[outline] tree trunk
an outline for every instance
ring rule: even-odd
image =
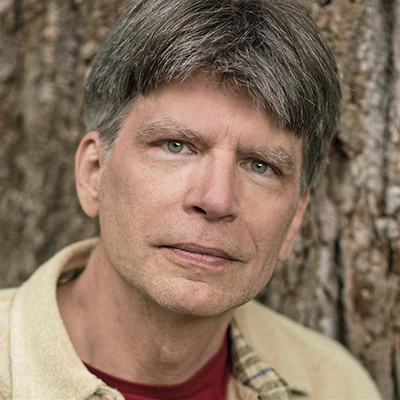
[[[307,5],[336,54],[343,82],[344,100],[341,130],[333,147],[327,173],[313,192],[311,206],[291,260],[278,267],[271,282],[259,296],[260,300],[294,319],[344,343],[372,374],[385,399],[400,399],[400,79],[400,0],[305,0]],[[84,80],[90,63],[101,42],[121,11],[124,0],[0,0],[0,254],[1,258],[0,287],[19,285],[44,261],[68,243],[98,234],[97,224],[87,219],[80,210],[74,189],[73,160],[75,149],[84,132],[81,109]]]

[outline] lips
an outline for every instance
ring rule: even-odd
[[[192,253],[217,257],[233,261],[238,261],[235,258],[226,252],[220,249],[205,247],[193,244],[176,244],[172,245],[169,245],[164,247],[174,248],[180,250],[181,250]]]

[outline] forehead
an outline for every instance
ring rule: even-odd
[[[198,74],[183,82],[173,81],[158,88],[142,96],[135,104],[123,124],[121,134],[145,136],[158,135],[170,135],[172,139],[187,139],[200,142],[209,147],[214,146],[233,150],[238,154],[256,150],[260,153],[265,152],[271,152],[292,163],[295,170],[300,170],[301,160],[301,139],[293,134],[277,126],[274,118],[270,113],[257,107],[248,95],[225,87],[223,91],[219,83],[203,75]]]
[[[213,124],[218,128],[228,121],[232,121],[231,128],[236,121],[246,121],[249,133],[257,124],[259,132],[281,133],[288,136],[295,135],[285,129],[279,128],[272,113],[257,106],[251,97],[228,82],[223,82],[208,74],[198,72],[183,82],[175,80],[163,84],[140,97],[133,107],[141,116],[151,119],[154,115],[176,116],[170,119],[185,121],[191,124]]]

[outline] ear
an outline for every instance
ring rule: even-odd
[[[285,240],[280,250],[278,258],[280,261],[284,261],[291,255],[296,238],[301,226],[303,219],[305,211],[309,202],[310,194],[310,190],[311,189],[307,188],[302,198],[300,199],[299,204],[294,217],[291,224],[286,236]]]
[[[80,143],[75,156],[75,174],[78,197],[81,205],[84,211],[89,217],[94,218],[98,217],[99,211],[99,207],[98,203],[99,197],[99,186],[101,174],[104,164],[104,150],[100,141],[99,133],[92,131],[85,135],[85,136]]]

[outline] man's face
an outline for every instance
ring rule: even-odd
[[[269,115],[256,109],[246,95],[222,93],[215,83],[200,76],[183,83],[170,83],[142,97],[137,101],[125,120],[118,138],[100,175],[98,206],[103,244],[111,266],[128,284],[160,305],[179,312],[202,316],[218,315],[246,302],[255,296],[270,279],[281,250],[281,258],[285,258],[289,244],[284,244],[286,236],[291,238],[297,230],[303,214],[299,193],[301,162],[301,140],[277,128]],[[289,228],[295,216],[296,227]]]

